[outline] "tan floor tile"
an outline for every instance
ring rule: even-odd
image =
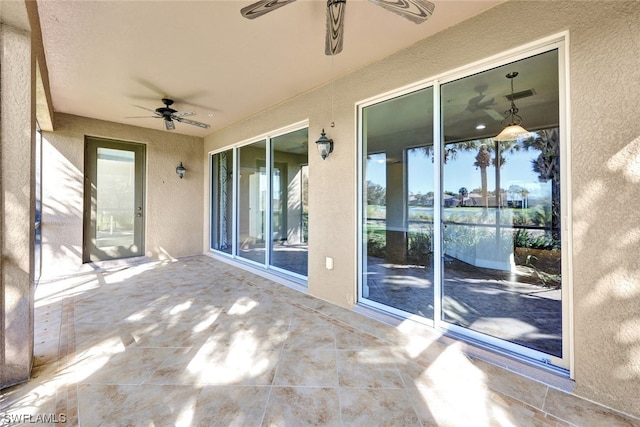
[[[231,386],[205,386],[197,397],[192,425],[207,426],[213,427],[218,426],[223,427],[258,426],[262,421],[270,392],[270,387],[254,386],[243,386],[239,387]]]
[[[625,416],[606,409],[599,405],[586,401],[575,396],[564,393],[554,389],[549,389],[543,409],[548,413],[560,419],[580,426],[589,427],[591,426],[596,427],[602,426],[613,427],[623,427],[640,426],[640,421],[630,419]]]
[[[290,349],[298,348],[299,349],[336,349],[336,340],[334,328],[331,326],[305,323],[303,324],[294,324],[289,327],[289,335],[284,345],[285,348]]]
[[[481,361],[474,361],[475,365],[484,372],[487,386],[504,394],[529,403],[535,407],[541,408],[547,393],[548,386],[528,379],[520,375]]]
[[[273,387],[269,399],[262,426],[323,426],[327,427],[340,426],[339,402],[338,391],[334,388],[312,387]]]
[[[179,349],[169,348],[138,348],[130,346],[123,351],[111,356],[97,355],[93,358],[95,363],[91,366],[87,366],[80,379],[80,382],[86,384],[125,384],[134,385],[143,383],[164,361],[171,357],[175,357]],[[93,372],[90,371],[94,368]]]
[[[368,427],[372,425],[405,427],[412,426],[422,426],[420,421],[407,397],[406,391],[402,389],[375,389],[343,388],[339,391],[342,425]]]
[[[146,331],[141,334],[135,341],[137,347],[193,347],[201,345],[206,341],[210,333],[210,329],[206,329],[196,332],[195,328],[190,324],[176,323],[178,324],[157,323],[152,326],[148,326]]]
[[[325,386],[336,387],[338,383],[336,352],[335,350],[318,349],[284,349],[282,353],[274,382],[275,385],[288,386]]]
[[[201,390],[199,387],[187,386],[166,386],[142,385],[128,395],[127,399],[114,409],[111,414],[101,425],[105,426],[118,426],[191,426],[195,416],[198,396]]]
[[[139,386],[133,385],[114,385],[92,384],[80,384],[78,387],[78,417],[79,425],[94,426],[98,426],[106,422],[114,421],[113,414],[129,397],[137,392]]]
[[[188,352],[174,355],[163,363],[146,379],[145,383],[150,384],[239,385],[269,385],[273,383],[280,350],[251,348],[247,346],[222,346],[210,341],[201,347],[192,349]]]
[[[340,387],[375,388],[404,388],[403,382],[396,364],[396,360],[390,351],[385,349],[357,350],[339,350],[337,353],[337,359],[339,382]]]

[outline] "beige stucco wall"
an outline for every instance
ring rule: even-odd
[[[35,57],[32,52],[30,32],[5,23],[4,16],[0,15],[4,19],[0,23],[0,122],[0,389],[29,379],[33,359],[34,285],[32,243],[34,239],[35,214],[32,208],[34,199],[34,182],[32,175],[34,162],[33,147],[33,130],[35,126],[35,104],[23,101],[35,98]]]
[[[201,216],[194,213],[200,212],[203,202],[203,190],[202,139],[159,130],[155,130],[57,113],[55,117],[55,132],[43,132],[43,207],[42,222],[43,244],[43,279],[62,276],[89,270],[88,266],[82,264],[84,141],[85,135],[146,144],[147,150],[146,169],[145,250],[146,256],[152,259],[162,260],[202,253],[199,235],[203,233]],[[187,171],[184,179],[179,179],[174,169],[182,161]]]
[[[570,198],[573,203],[572,309],[575,393],[628,413],[640,415],[640,271],[637,260],[640,244],[640,203],[636,193],[640,182],[640,123],[634,115],[640,108],[640,2],[506,2],[485,13],[440,33],[394,55],[335,81],[335,128],[330,128],[330,87],[326,86],[300,96],[205,138],[205,153],[304,119],[309,119],[310,146],[325,126],[329,137],[335,139],[335,151],[325,162],[310,148],[309,217],[309,293],[346,307],[354,305],[356,292],[356,163],[357,150],[355,104],[360,100],[455,69],[562,31],[569,31],[570,143],[570,155],[572,159]],[[204,251],[208,250],[208,209],[205,204]],[[325,255],[335,258],[335,268],[329,271],[324,268]],[[319,64],[328,59],[319,56]]]

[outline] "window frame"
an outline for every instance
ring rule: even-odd
[[[209,212],[209,251],[214,254],[261,270],[270,272],[287,278],[306,287],[308,277],[295,272],[280,268],[271,264],[271,258],[272,244],[271,239],[265,239],[265,263],[260,263],[237,255],[238,241],[239,213],[239,188],[238,184],[239,170],[239,149],[258,142],[265,141],[265,164],[267,168],[267,191],[268,195],[265,231],[265,236],[271,236],[272,224],[272,164],[272,139],[300,130],[309,128],[309,120],[307,119],[238,142],[218,149],[213,150],[208,153],[209,173],[209,202],[208,206]],[[214,218],[214,207],[213,164],[212,160],[214,155],[224,152],[232,149],[233,156],[232,225],[232,249],[230,254],[213,248],[212,229],[212,222]]]
[[[550,370],[555,373],[573,378],[574,369],[573,362],[573,307],[572,292],[573,288],[572,265],[571,182],[569,87],[569,32],[562,32],[411,84],[357,102],[355,106],[357,136],[356,181],[358,206],[356,210],[357,232],[356,236],[357,258],[357,304],[384,311],[390,314],[428,325],[440,332],[516,358]],[[363,277],[364,269],[365,231],[363,226],[364,204],[364,131],[363,113],[365,108],[400,96],[416,92],[433,85],[433,126],[434,158],[441,160],[434,163],[434,177],[438,183],[437,187],[441,188],[443,176],[442,149],[441,85],[546,52],[558,50],[559,111],[561,218],[561,256],[562,286],[561,291],[562,309],[562,357],[553,356],[496,338],[469,331],[460,331],[461,327],[445,323],[441,318],[442,276],[442,267],[434,268],[434,320],[406,313],[385,305],[366,300]],[[434,198],[434,218],[434,258],[442,261],[443,253],[442,227],[435,224],[443,224],[442,191],[435,191]]]

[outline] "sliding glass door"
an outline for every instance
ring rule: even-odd
[[[308,209],[308,132],[306,128],[275,137],[271,141],[271,197],[271,242],[270,265],[303,276],[307,276],[308,254],[308,237],[307,233]]]
[[[443,104],[444,152],[449,154],[443,163],[442,200],[453,200],[443,205],[443,230],[444,253],[441,318],[443,322],[562,358],[562,327],[560,205],[558,77],[558,51],[549,52],[447,83],[441,86],[442,100],[450,99],[473,88],[509,95],[510,80],[505,76],[513,72],[520,73],[514,82],[519,91],[518,99],[514,101],[525,116],[531,133],[510,141],[499,141],[494,138],[475,138],[473,124],[482,121],[494,122],[486,110],[469,122]],[[493,104],[483,109],[496,109]]]
[[[266,260],[266,228],[268,201],[268,176],[265,162],[266,148],[266,140],[261,140],[238,149],[238,216],[237,245],[235,255],[259,263],[264,264]]]
[[[561,221],[564,210],[561,177],[564,169],[561,115],[562,46],[560,42],[511,61],[504,61],[466,75],[443,79],[394,97],[371,101],[361,106],[361,248],[360,302],[402,316],[421,320],[441,330],[523,355],[560,368],[568,369],[567,326],[568,310],[566,281],[563,276],[563,239]],[[521,115],[526,131],[508,140],[495,138],[511,120],[505,120],[505,110]]]
[[[298,126],[255,141],[243,144],[211,155],[211,249],[216,252],[304,280],[307,276],[308,252],[308,128]]]
[[[404,312],[432,319],[434,310],[433,301],[434,270],[433,245],[433,206],[434,201],[433,168],[433,89],[429,87],[424,89],[375,104],[363,109],[362,117],[364,182],[362,203],[363,249],[362,264],[363,272],[362,295],[370,302]]]
[[[234,154],[233,150],[226,150],[212,156],[211,182],[213,203],[217,208],[212,210],[211,227],[211,248],[228,254],[232,254],[233,242],[233,176]]]

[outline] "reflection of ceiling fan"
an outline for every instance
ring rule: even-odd
[[[132,118],[162,118],[164,122],[166,130],[174,130],[175,128],[174,120],[178,122],[192,125],[207,129],[211,126],[207,124],[183,118],[186,116],[191,116],[197,114],[194,112],[180,112],[170,107],[175,102],[171,99],[163,98],[162,101],[165,106],[157,108],[153,110],[142,106],[136,105],[135,106],[154,113],[154,116],[129,117]]]
[[[505,117],[494,109],[492,107],[496,105],[494,97],[489,95],[484,94],[488,86],[486,84],[482,84],[475,87],[474,90],[479,94],[468,101],[467,110],[472,111],[470,112],[483,111],[491,117],[496,120],[501,120]]]
[[[344,28],[344,19],[346,0],[327,0],[326,29],[325,55],[336,55],[342,51]],[[368,0],[373,3],[408,19],[417,24],[425,22],[432,14],[436,5],[426,0]],[[241,13],[245,18],[252,19],[256,18],[296,0],[262,0],[241,9]]]

